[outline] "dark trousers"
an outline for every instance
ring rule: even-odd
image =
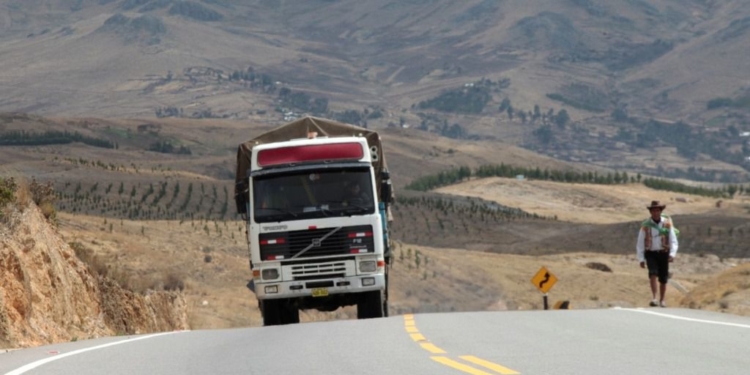
[[[658,276],[658,279],[661,284],[666,284],[668,280],[669,270],[669,251],[645,251],[645,257],[648,269],[649,276]]]

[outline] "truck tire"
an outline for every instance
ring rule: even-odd
[[[287,299],[275,299],[273,300],[265,300],[261,302],[264,326],[269,326],[291,324],[295,324],[299,323],[299,311],[296,305]]]
[[[272,326],[281,324],[281,312],[280,307],[281,305],[278,300],[261,300],[260,303],[260,308],[262,313],[263,321],[263,326]]]
[[[358,319],[362,319],[379,318],[384,317],[384,303],[383,292],[379,291],[363,292],[357,304],[357,315]]]
[[[288,300],[282,300],[283,302],[280,308],[281,324],[298,324],[300,321],[299,314],[299,310],[296,305],[292,303]]]
[[[383,292],[384,293],[383,300],[383,316],[388,318],[389,314],[389,309],[388,305],[389,297],[389,266],[386,266],[385,279],[385,288]]]

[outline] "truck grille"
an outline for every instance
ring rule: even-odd
[[[337,262],[333,263],[323,263],[291,266],[291,275],[294,280],[306,280],[315,279],[323,277],[343,277],[346,272],[346,264],[343,262]]]
[[[266,260],[287,260],[298,254],[298,258],[318,257],[325,256],[358,254],[374,252],[374,239],[372,225],[361,226],[305,230],[262,234],[259,236],[261,259]]]

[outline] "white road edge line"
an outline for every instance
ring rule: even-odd
[[[6,375],[21,375],[28,371],[45,364],[51,362],[67,357],[90,351],[132,342],[156,337],[186,331],[174,331],[172,332],[167,332],[137,337],[133,338],[92,347],[82,349],[58,355],[33,362],[5,374]]]
[[[655,312],[639,308],[634,309],[630,308],[616,308],[614,309],[641,313],[655,315],[668,318],[679,320],[710,324],[730,326],[735,327],[746,328],[750,329],[750,325],[736,323],[732,323],[716,321],[691,318],[668,314]]]

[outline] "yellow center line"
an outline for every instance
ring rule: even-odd
[[[430,358],[437,362],[452,368],[474,375],[493,375],[483,371],[461,363],[455,361],[446,357],[442,356],[434,356]]]
[[[489,361],[484,360],[474,356],[461,356],[460,358],[466,361],[492,370],[504,375],[518,375],[519,372],[494,363]]]
[[[415,341],[426,341],[426,339],[422,334],[418,333],[414,333],[410,334],[411,338]]]
[[[426,350],[433,354],[445,354],[446,352],[440,348],[431,343],[420,343],[421,347]]]
[[[465,364],[458,362],[445,356],[432,356],[431,359],[441,364],[466,373],[474,375],[491,375],[495,374],[494,372],[504,375],[521,375],[518,372],[495,363],[472,356],[467,355],[459,357],[460,359],[488,369],[494,371],[492,374]],[[447,354],[444,350],[431,343],[418,331],[413,315],[409,314],[404,316],[405,322],[405,330],[415,342],[418,342],[423,349],[433,354]]]

